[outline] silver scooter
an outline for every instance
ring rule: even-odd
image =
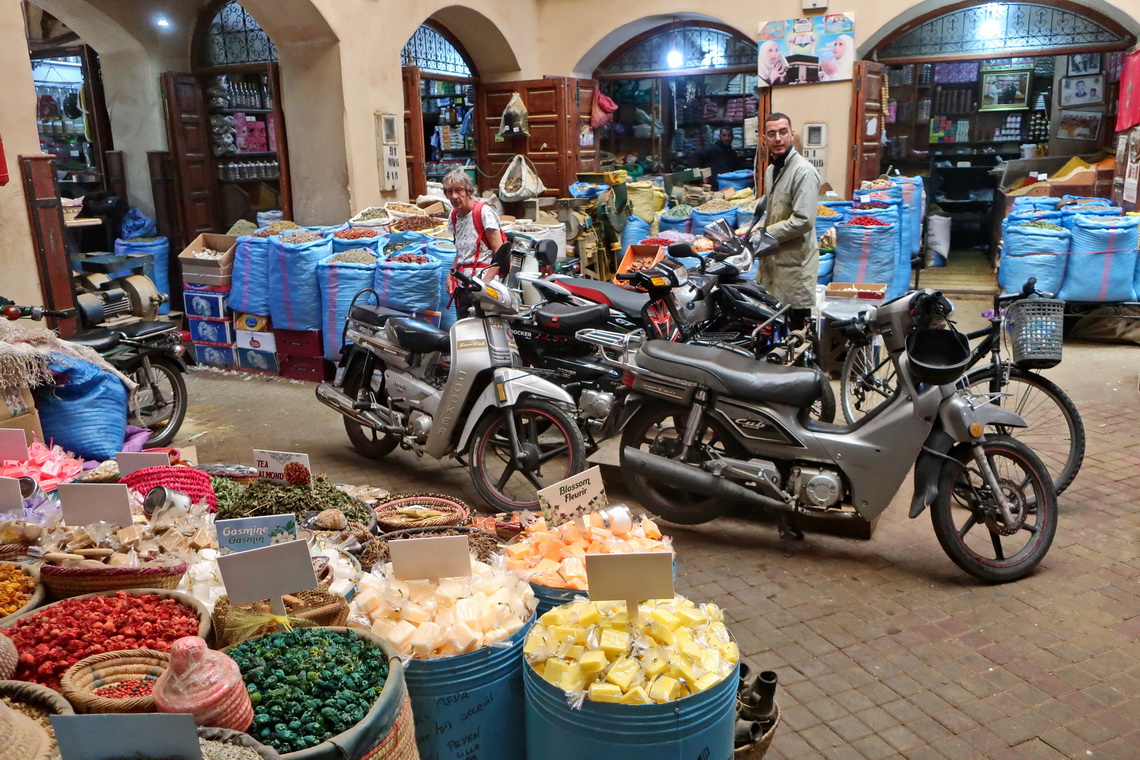
[[[343,415],[346,432],[356,452],[378,460],[398,446],[438,459],[463,454],[476,490],[498,512],[537,508],[536,491],[582,471],[586,465],[584,441],[576,422],[572,397],[558,386],[519,367],[518,350],[505,317],[517,314],[522,307],[520,296],[497,279],[487,282],[454,269],[452,275],[474,299],[473,317],[458,320],[447,332],[401,313],[362,303],[353,303],[346,321],[345,344],[335,382],[317,385],[316,398]]]
[[[880,334],[898,374],[899,386],[892,399],[850,427],[813,421],[805,411],[822,391],[816,371],[773,365],[714,348],[658,341],[647,341],[625,367],[633,382],[626,404],[620,459],[631,489],[649,510],[675,523],[699,523],[723,515],[734,502],[771,511],[781,520],[781,533],[802,536],[794,520],[800,515],[871,521],[884,511],[913,464],[915,490],[909,517],[915,518],[929,506],[934,530],[943,550],[967,573],[988,581],[1012,581],[1029,573],[1048,552],[1058,524],[1056,493],[1045,466],[1027,446],[1007,436],[985,434],[987,425],[1026,427],[1018,415],[991,402],[1001,394],[973,395],[954,386],[968,365],[966,338],[951,329],[932,329],[950,315],[953,306],[938,292],[925,290],[904,296],[840,325],[864,340],[870,334]]]

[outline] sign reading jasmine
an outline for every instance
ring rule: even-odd
[[[296,540],[296,520],[293,514],[286,514],[224,520],[220,520],[215,522],[220,556],[269,546]]]

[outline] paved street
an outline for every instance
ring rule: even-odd
[[[782,542],[773,525],[738,516],[691,528],[667,527],[678,553],[678,591],[697,601],[714,601],[724,606],[744,656],[754,670],[776,669],[782,684],[777,698],[784,718],[768,758],[991,758],[998,760],[1061,758],[1140,758],[1140,507],[1140,396],[1136,391],[1140,354],[1135,347],[1067,346],[1064,365],[1046,373],[1070,393],[1083,415],[1088,438],[1084,469],[1060,501],[1060,526],[1051,552],[1033,575],[1012,585],[983,586],[961,572],[942,552],[925,515],[913,521],[906,519],[907,482],[869,542],[810,533],[804,542]],[[251,462],[251,447],[309,452],[315,469],[339,482],[370,483],[397,491],[443,491],[479,504],[465,469],[397,451],[379,463],[352,454],[337,415],[314,400],[312,384],[205,371],[190,377],[191,411],[177,443],[197,445],[201,460]]]

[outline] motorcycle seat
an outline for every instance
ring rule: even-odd
[[[170,322],[156,321],[142,321],[117,328],[119,332],[129,339],[140,339],[164,332],[172,331],[176,328],[175,324]]]
[[[104,328],[99,328],[79,333],[66,339],[67,341],[90,348],[97,352],[103,352],[117,345],[121,340],[119,332]]]
[[[587,280],[576,278],[557,277],[553,280],[574,294],[587,299],[610,306],[632,317],[640,318],[642,308],[649,300],[648,294],[628,290],[608,282]]]
[[[383,327],[388,320],[394,317],[407,317],[406,313],[371,304],[358,304],[351,307],[349,314],[349,319],[375,327]]]
[[[543,306],[536,310],[535,317],[537,324],[542,329],[561,334],[573,334],[579,330],[594,327],[599,327],[605,324],[609,313],[609,307],[601,303],[597,303],[586,306],[577,306],[569,304],[551,303]]]
[[[716,347],[700,346],[657,340],[647,341],[637,355],[636,364],[650,371],[698,383],[717,393],[741,400],[772,403],[807,408],[823,394],[821,375],[818,370],[777,365],[743,356]]]
[[[388,325],[394,329],[397,340],[402,348],[415,353],[425,353],[448,350],[450,343],[450,334],[430,324],[405,316],[401,316],[388,319]]]

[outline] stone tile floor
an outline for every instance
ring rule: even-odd
[[[1066,347],[1066,362],[1048,374],[1068,390],[1083,414],[1088,440],[1083,472],[1060,499],[1061,523],[1052,550],[1037,571],[1019,583],[986,586],[961,573],[942,552],[925,517],[907,520],[904,492],[886,512],[869,542],[810,533],[804,542],[783,542],[773,526],[741,515],[690,528],[667,526],[678,553],[678,591],[694,599],[721,603],[752,669],[776,669],[781,683],[777,700],[784,716],[768,758],[928,758],[1012,760],[1058,758],[1140,758],[1140,518],[1134,495],[1140,490],[1140,396],[1137,392],[1138,353],[1134,347]],[[376,463],[352,453],[337,415],[314,400],[312,384],[215,372],[196,372],[189,379],[191,409],[177,444],[196,443],[202,461],[250,461],[253,446],[309,452],[316,470],[340,482],[369,483],[401,491],[443,491],[479,504],[465,469],[399,451]],[[620,477],[611,483],[621,497]]]

